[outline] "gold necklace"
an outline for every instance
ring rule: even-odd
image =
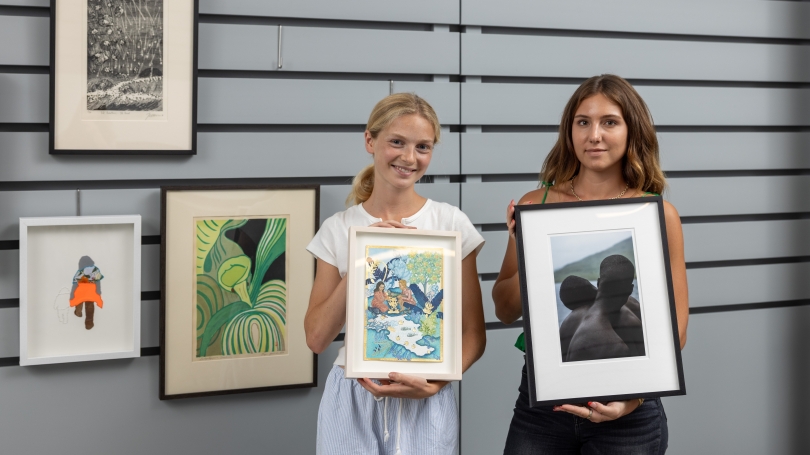
[[[570,185],[572,194],[580,201],[585,201],[577,195],[574,189],[573,178],[569,181]],[[618,196],[608,199],[618,199],[622,197],[625,194],[629,187],[629,182],[628,184],[627,182],[625,187]]]

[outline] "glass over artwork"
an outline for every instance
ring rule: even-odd
[[[286,305],[287,297],[286,236],[287,217],[274,218],[224,219],[195,219],[196,265],[196,296],[194,361],[227,356],[252,356],[285,353],[287,349]]]
[[[443,301],[444,289],[444,253],[442,248],[428,248],[381,246],[366,246],[365,298],[362,303],[365,307],[364,360],[397,361],[421,361],[440,362],[444,360],[442,350],[444,309]]]
[[[633,234],[632,229],[570,234],[552,235],[550,239],[557,301],[557,309],[562,361],[567,362],[618,358],[623,357],[644,356],[646,352],[644,338],[642,307],[639,297]]]
[[[164,0],[87,0],[87,111],[163,111],[164,11]]]

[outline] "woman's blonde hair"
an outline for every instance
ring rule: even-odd
[[[628,81],[611,73],[592,77],[581,84],[569,100],[564,110],[560,123],[558,140],[544,161],[540,176],[542,186],[550,186],[571,180],[580,171],[580,163],[575,154],[572,138],[572,130],[576,111],[584,100],[594,95],[601,94],[620,107],[624,119],[627,125],[627,150],[623,159],[622,175],[630,188],[637,188],[643,191],[661,194],[666,187],[665,175],[660,167],[658,142],[651,114],[645,102]]]
[[[434,144],[439,142],[441,133],[439,120],[434,110],[428,102],[413,93],[397,93],[386,97],[377,103],[370,115],[366,129],[370,133],[371,137],[376,139],[380,132],[386,128],[396,119],[401,116],[415,114],[420,116],[430,122],[434,130]],[[359,204],[369,199],[374,188],[374,167],[373,163],[361,170],[354,178],[351,191],[346,200],[346,206]]]

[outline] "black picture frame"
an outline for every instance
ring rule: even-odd
[[[50,0],[50,25],[49,110],[49,155],[104,155],[108,156],[157,155],[161,156],[196,155],[197,149],[198,54],[199,34],[199,0],[193,0],[192,55],[192,62],[190,111],[191,129],[190,148],[181,150],[175,149],[88,149],[75,148],[67,149],[55,147],[56,126],[56,57],[57,23],[57,0]]]
[[[170,192],[199,191],[279,190],[309,190],[314,191],[314,220],[313,233],[319,229],[320,223],[320,185],[307,184],[293,185],[258,184],[254,185],[245,185],[165,186],[161,187],[161,237],[160,260],[160,312],[159,335],[160,341],[159,364],[159,400],[169,400],[270,391],[317,387],[318,369],[318,354],[311,353],[312,370],[311,381],[306,381],[281,385],[217,390],[188,393],[167,393],[167,251],[169,247],[167,233],[167,197]],[[315,276],[315,266],[317,262],[315,258],[311,258],[313,281]],[[306,251],[301,250],[298,254],[307,255]]]
[[[517,251],[524,331],[526,340],[526,357],[530,407],[566,404],[585,403],[590,401],[605,402],[638,398],[686,395],[685,382],[680,347],[680,343],[664,212],[664,200],[661,196],[549,204],[517,205],[515,209]],[[634,390],[616,386],[616,393],[605,393],[605,382],[614,381],[621,375],[613,376],[605,372],[605,365],[616,365],[615,360],[643,361],[652,355],[621,357],[596,357],[575,365],[566,351],[562,326],[564,321],[558,308],[561,304],[559,287],[554,291],[557,295],[554,312],[558,319],[549,323],[548,314],[539,314],[543,299],[532,298],[540,292],[529,293],[529,282],[553,278],[555,286],[557,271],[563,276],[565,267],[558,268],[553,258],[544,257],[547,264],[543,276],[529,275],[528,266],[543,248],[535,248],[544,241],[550,246],[543,252],[550,254],[553,249],[549,237],[553,235],[569,235],[565,233],[538,233],[536,227],[537,221],[528,222],[526,217],[533,213],[549,213],[545,217],[561,220],[583,210],[605,209],[638,206],[654,203],[658,221],[645,225],[658,230],[659,245],[644,244],[645,249],[660,246],[658,253],[662,256],[661,270],[641,270],[656,261],[641,263],[635,258],[633,271],[640,287],[644,288],[643,276],[662,275],[666,288],[655,294],[666,300],[666,307],[658,309],[657,325],[651,329],[649,320],[645,319],[644,337],[652,336],[652,330],[662,330],[671,334],[671,344],[663,342],[663,346],[671,346],[672,351],[667,353],[671,358],[669,386],[664,388],[644,387]],[[557,391],[553,393],[566,395],[549,398],[550,394],[538,389],[538,370],[542,370],[542,375],[552,381],[556,380],[559,371],[563,371],[563,363],[569,370],[573,364],[579,373],[576,377],[590,377],[592,382],[600,382],[599,393],[594,393],[585,385],[567,394]],[[581,234],[600,233],[599,226],[592,225],[585,228],[577,228],[569,233],[576,235]],[[543,328],[557,327],[557,333],[550,330],[535,332],[540,322],[534,319],[546,316]],[[559,340],[559,344],[547,343],[538,349],[538,338]],[[638,232],[632,231],[633,252],[640,249],[636,243]],[[558,370],[547,360],[553,356],[560,359]],[[596,260],[599,254],[593,254],[579,261]],[[651,304],[642,300],[640,308]],[[544,352],[548,349],[557,349],[556,353]],[[648,353],[648,338],[643,339]],[[550,312],[546,298],[545,312]],[[541,235],[542,239],[529,239]],[[656,234],[644,237],[656,238]],[[611,229],[604,232],[619,232]],[[542,296],[549,297],[549,291]],[[537,358],[545,359],[538,363]],[[547,282],[545,291],[549,290]],[[651,251],[645,250],[645,255]]]

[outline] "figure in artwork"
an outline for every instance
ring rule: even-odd
[[[68,324],[70,305],[70,299],[71,289],[67,287],[63,287],[55,299],[53,307],[56,311],[59,322],[63,324]]]
[[[92,111],[163,111],[164,35],[164,0],[87,0],[87,110]]]
[[[439,248],[415,248],[368,246],[367,251],[365,285],[366,289],[365,336],[364,359],[369,360],[400,361],[442,361],[443,284],[443,250]]]
[[[78,263],[78,269],[74,275],[69,301],[70,307],[74,307],[74,313],[77,317],[82,318],[84,308],[85,320],[85,327],[88,331],[94,327],[94,322],[95,306],[103,308],[101,281],[104,278],[100,270],[90,256],[82,256]]]
[[[594,360],[641,356],[646,354],[641,306],[638,297],[633,239],[631,231],[609,231],[552,237],[552,259],[555,264],[555,281],[559,281],[557,287],[560,345],[563,362]]]
[[[197,219],[194,226],[196,237],[196,288],[194,345],[193,360],[203,360],[234,356],[246,357],[287,353],[287,272],[286,259],[287,241],[286,230],[288,218],[284,217],[273,218]]]

